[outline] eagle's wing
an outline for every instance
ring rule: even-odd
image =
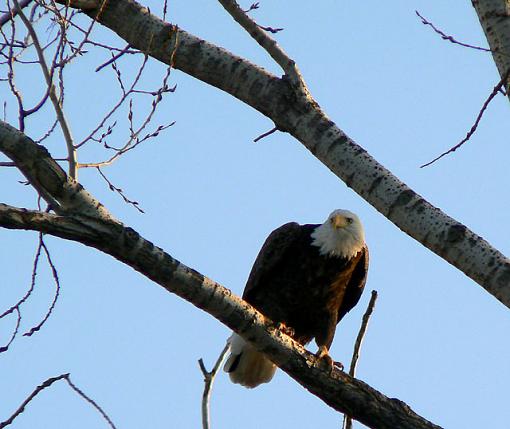
[[[362,253],[353,271],[346,290],[344,298],[339,310],[337,321],[338,322],[357,304],[362,294],[367,278],[369,259],[368,247],[365,245],[362,251]]]
[[[300,238],[302,226],[295,222],[291,222],[281,226],[273,231],[268,237],[264,243],[255,261],[247,281],[243,295],[243,299],[247,299],[254,287],[256,287],[264,277],[274,269],[288,249]]]

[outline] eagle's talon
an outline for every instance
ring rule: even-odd
[[[341,371],[344,371],[344,366],[342,362],[337,361],[333,361],[333,365]]]
[[[319,349],[315,355],[316,359],[317,366],[321,366],[327,370],[331,373],[333,370],[334,366],[334,362],[330,355],[329,354],[328,348],[325,346],[320,346]]]
[[[293,328],[286,325],[282,322],[278,322],[275,327],[287,335],[291,337],[292,337],[295,335],[295,331]]]

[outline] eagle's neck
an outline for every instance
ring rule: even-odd
[[[325,256],[331,256],[345,258],[349,259],[355,256],[359,252],[361,251],[365,244],[364,237],[364,233],[362,229],[352,228],[347,227],[340,230],[336,230],[332,228],[330,223],[327,222],[315,228],[311,235],[312,241],[312,245],[319,247],[320,253]]]

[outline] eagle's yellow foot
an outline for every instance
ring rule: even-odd
[[[285,323],[281,322],[279,322],[275,324],[275,328],[283,332],[287,335],[293,337],[295,334],[295,330],[291,327],[285,325]]]
[[[326,346],[322,345],[323,346],[319,346],[319,348],[316,354],[315,355],[318,366],[322,366],[327,369],[331,373],[333,370],[334,366],[334,362],[330,355],[329,354],[328,348]]]

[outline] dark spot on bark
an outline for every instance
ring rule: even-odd
[[[140,238],[140,235],[133,229],[129,227],[125,227],[125,239],[126,237],[125,243],[126,247],[131,248],[136,244]]]
[[[249,91],[250,95],[258,95],[261,91],[263,87],[262,83],[258,80],[255,80],[252,84]]]
[[[487,265],[489,266],[487,267],[490,267],[494,266],[495,262],[495,258],[493,257],[492,256],[489,260]]]
[[[357,145],[353,145],[354,147],[354,155],[357,156],[361,155],[366,153],[366,150],[361,147]]]
[[[356,173],[353,173],[347,177],[345,181],[346,185],[351,188],[352,188],[352,184],[353,180],[356,175]]]
[[[242,62],[242,60],[240,59],[238,59],[234,61],[231,66],[231,73],[235,73],[237,69]]]
[[[396,208],[407,205],[412,199],[415,195],[416,195],[414,191],[413,191],[409,189],[402,191],[397,198],[390,207],[388,211],[388,215],[392,215],[391,214]]]
[[[379,186],[383,179],[383,176],[379,176],[373,181],[368,191],[369,195],[370,194]]]
[[[422,198],[420,198],[413,204],[413,208],[418,214],[422,214],[425,210],[425,200]]]
[[[469,245],[470,243],[471,248],[475,247],[477,245],[477,241],[472,237],[471,236],[468,240]],[[483,252],[486,249],[482,249]]]
[[[200,41],[193,43],[189,45],[189,51],[186,56],[187,57],[190,64],[190,69],[193,70],[197,67],[202,58],[202,47],[203,41],[200,40]]]
[[[496,282],[496,284],[500,287],[508,286],[510,282],[510,268],[507,264],[506,267],[501,270],[501,274],[497,277]]]
[[[455,224],[450,226],[447,233],[446,241],[449,243],[457,243],[464,240],[466,233],[467,228],[463,225],[459,224]]]
[[[335,141],[328,140],[325,144],[326,147],[324,151],[325,157],[328,158],[331,152],[335,146]]]

